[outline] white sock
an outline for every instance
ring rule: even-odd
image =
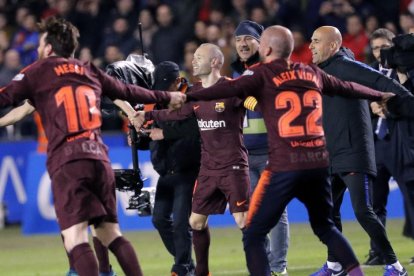
[[[399,261],[397,260],[398,261],[392,264],[391,265],[395,267],[398,271],[403,271],[403,268]]]
[[[331,262],[327,261],[327,265],[329,269],[331,269],[335,271],[341,271],[342,269],[342,267],[340,263],[338,262]]]

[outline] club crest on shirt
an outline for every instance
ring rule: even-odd
[[[225,106],[224,102],[216,102],[215,105],[215,111],[218,112],[223,112],[225,110]]]

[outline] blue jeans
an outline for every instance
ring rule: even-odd
[[[267,238],[266,243],[266,249],[271,270],[275,272],[282,272],[286,268],[287,264],[287,253],[289,245],[290,236],[288,218],[287,209],[285,209],[281,216],[279,221],[270,231]],[[267,163],[268,158],[267,153],[263,155],[248,155],[249,170],[251,186],[251,192],[252,194],[259,180],[261,174],[265,168]]]

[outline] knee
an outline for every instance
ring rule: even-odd
[[[190,225],[193,230],[202,230],[206,228],[207,224],[207,223],[208,222],[204,221],[193,219],[190,217]]]
[[[233,213],[233,217],[234,217],[236,223],[240,229],[241,229],[245,228],[246,224],[246,222],[247,212],[240,212],[238,213]]]

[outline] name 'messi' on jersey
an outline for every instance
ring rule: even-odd
[[[223,128],[226,127],[226,122],[223,120],[216,121],[212,120],[209,120],[197,119],[199,128],[201,131],[212,130],[219,128]]]

